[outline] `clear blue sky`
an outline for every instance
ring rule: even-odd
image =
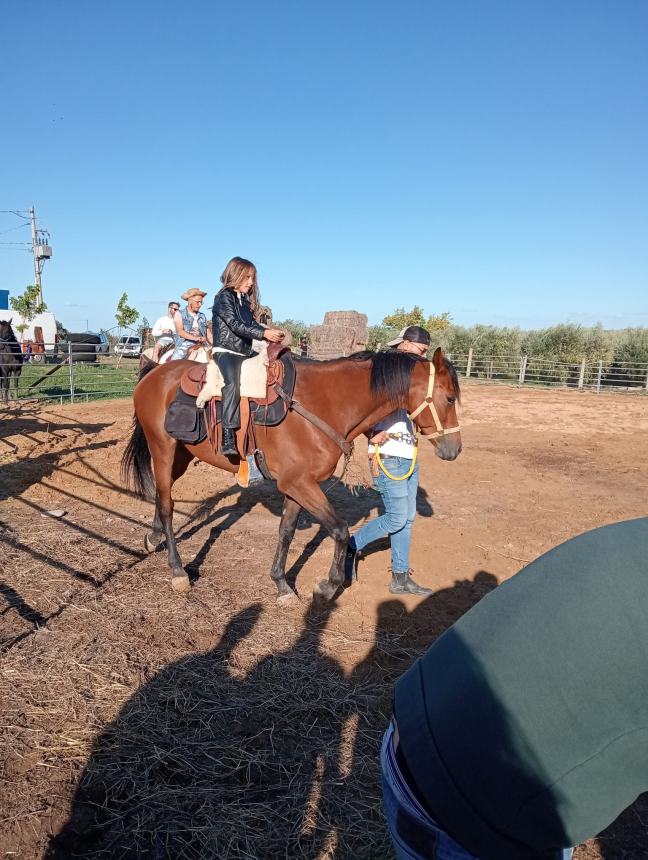
[[[448,311],[460,325],[478,322],[536,327],[567,320],[611,326],[648,325],[648,5],[644,1],[548,0],[541,2],[276,0],[272,2],[40,2],[4,4],[0,29],[2,104],[0,210],[35,207],[42,224],[50,229],[54,254],[44,273],[45,300],[63,322],[73,328],[109,326],[122,291],[151,321],[186,288],[200,285],[212,297],[225,262],[237,253],[257,263],[263,300],[272,306],[277,319],[292,317],[318,323],[327,309],[366,311],[372,324],[399,306],[422,305],[427,314]],[[31,257],[13,246],[0,245],[0,286],[16,293],[33,280]],[[0,215],[0,243],[30,238],[11,215]]]

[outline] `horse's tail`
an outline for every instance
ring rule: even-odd
[[[151,465],[151,456],[147,440],[143,429],[136,415],[133,421],[133,428],[131,436],[123,455],[121,463],[121,472],[122,482],[128,486],[132,486],[135,491],[140,497],[151,498],[155,492],[155,485]]]

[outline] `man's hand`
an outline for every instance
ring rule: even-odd
[[[390,435],[385,431],[380,431],[379,433],[369,439],[370,443],[374,445],[381,445],[388,441]]]
[[[267,328],[264,331],[263,338],[270,342],[274,342],[275,343],[279,342],[283,339],[285,334],[283,330]]]

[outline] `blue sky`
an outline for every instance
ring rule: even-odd
[[[261,2],[36,2],[4,6],[0,34],[3,99],[0,171],[0,210],[35,208],[40,220],[51,232],[54,255],[44,272],[44,298],[60,320],[72,328],[109,326],[122,291],[150,321],[187,287],[201,286],[212,296],[227,259],[238,253],[257,263],[263,300],[272,306],[277,319],[292,317],[318,323],[327,309],[366,311],[372,324],[399,306],[422,305],[427,314],[449,311],[456,322],[539,327],[566,320],[612,327],[648,324],[648,5],[644,2],[458,0]],[[0,245],[0,286],[16,293],[33,280],[31,257],[14,246]],[[0,243],[30,238],[13,216],[1,214]]]

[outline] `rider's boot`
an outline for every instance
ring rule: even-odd
[[[234,456],[238,455],[238,452],[236,444],[236,430],[232,428],[222,428],[222,439],[220,449],[220,453],[221,453],[227,456]]]
[[[411,594],[423,596],[428,595],[433,593],[433,589],[422,586],[418,584],[413,580],[411,575],[413,571],[411,569],[403,572],[392,571],[392,580],[389,586],[390,593],[395,594]]]

